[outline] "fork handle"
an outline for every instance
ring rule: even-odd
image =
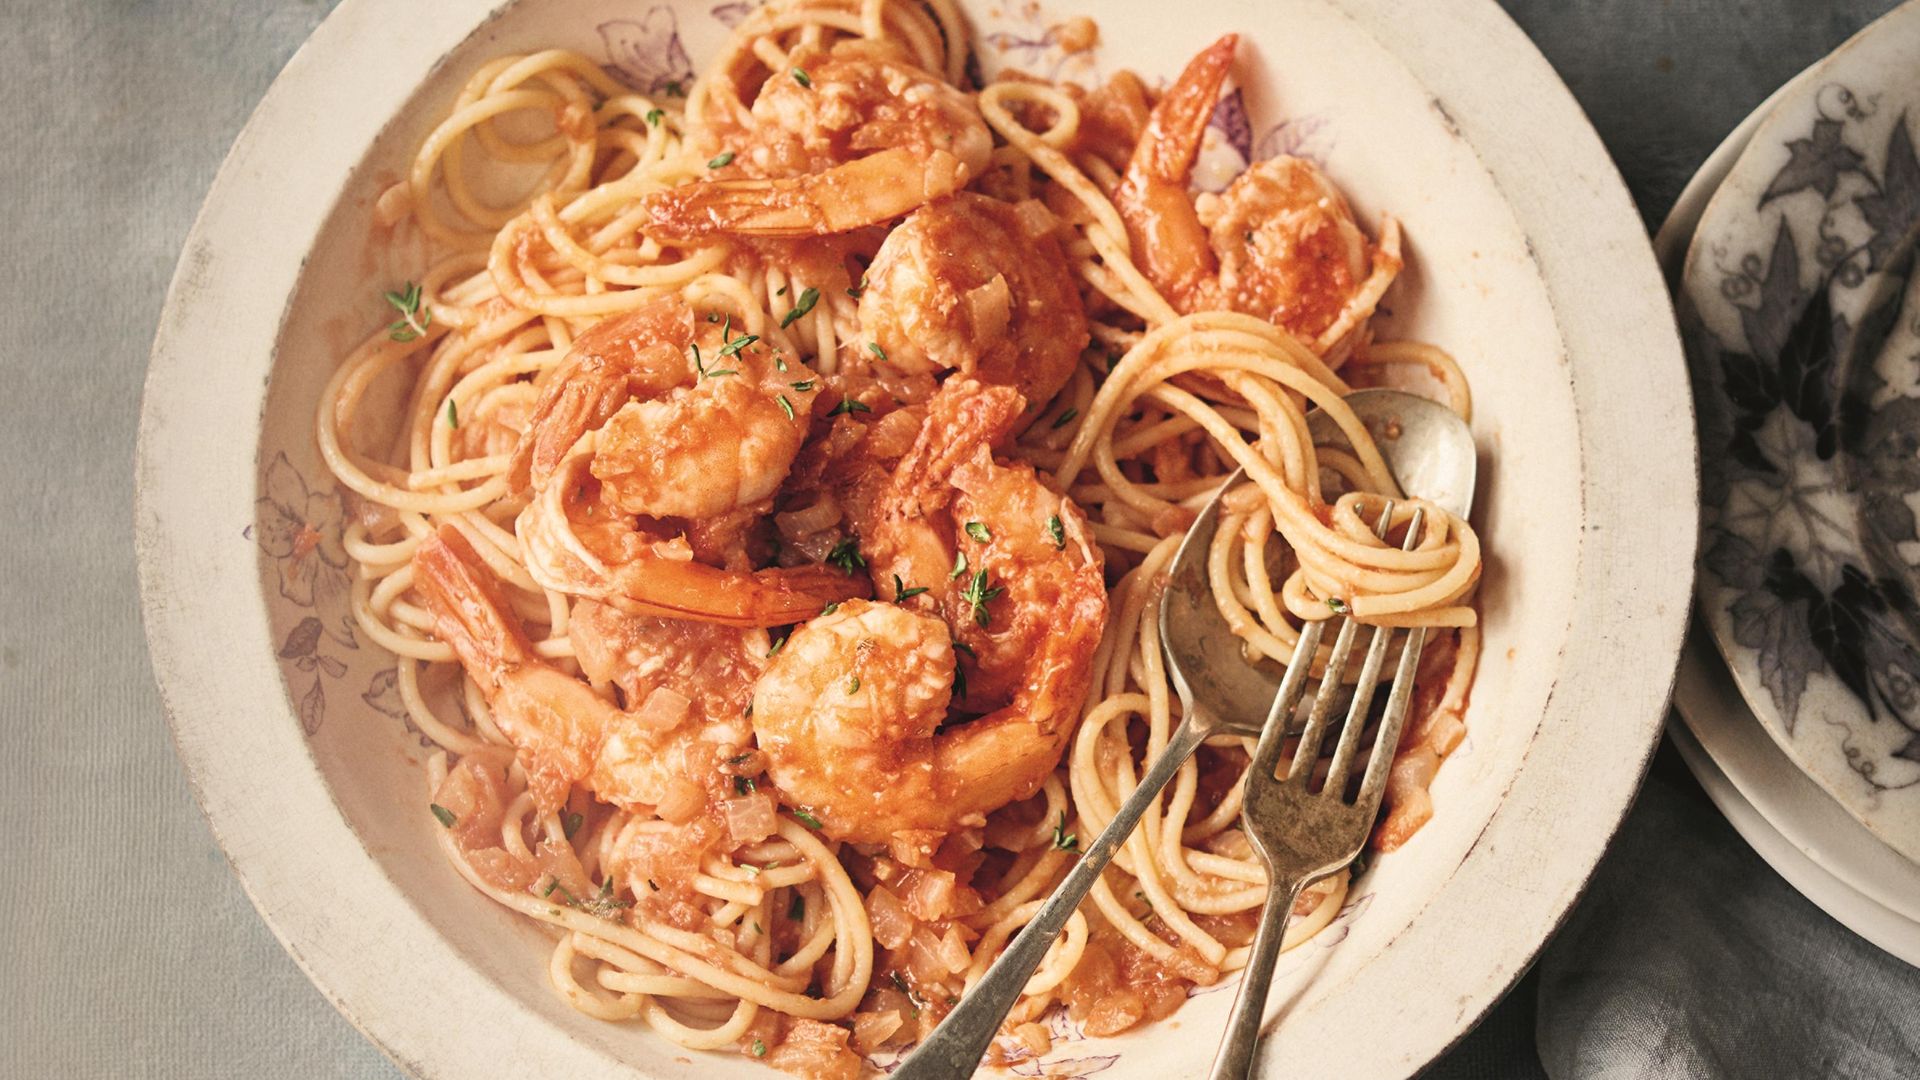
[[[907,1058],[893,1075],[893,1080],[954,1080],[973,1076],[998,1029],[1053,942],[1120,846],[1127,840],[1144,811],[1204,740],[1208,725],[1194,723],[1191,718],[1181,724],[1111,820],[1042,907],[927,1040]]]
[[[1210,1074],[1210,1080],[1243,1080],[1251,1075],[1269,989],[1291,911],[1305,883],[1305,878],[1275,881],[1264,906],[1228,1024]]]

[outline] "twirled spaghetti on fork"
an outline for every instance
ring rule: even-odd
[[[1188,176],[1237,44],[1222,38],[1160,95],[1124,72],[1096,89],[1009,75],[969,86],[966,25],[949,0],[777,0],[749,14],[683,97],[642,95],[570,51],[504,56],[478,69],[377,213],[437,253],[420,282],[387,294],[401,316],[348,355],[326,390],[316,424],[325,461],[359,500],[347,534],[358,624],[397,656],[397,683],[412,722],[435,744],[428,801],[448,860],[478,890],[558,933],[548,970],[568,1003],[606,1020],[640,1019],[687,1048],[738,1050],[803,1075],[845,1077],[919,1039],[985,970],[1115,808],[1177,721],[1155,633],[1157,591],[1183,531],[1229,471],[1245,468],[1211,554],[1217,601],[1256,662],[1285,663],[1305,622],[1348,611],[1365,623],[1438,626],[1375,846],[1397,847],[1432,813],[1426,784],[1460,737],[1477,651],[1478,540],[1468,523],[1401,493],[1342,395],[1396,367],[1423,370],[1462,414],[1471,406],[1460,369],[1432,345],[1374,341],[1371,315],[1400,267],[1400,228],[1387,217],[1371,238],[1318,167],[1293,157],[1253,163],[1221,193],[1192,195]],[[1237,826],[1246,740],[1220,739],[1183,769],[1055,945],[1009,1022],[1006,1056],[1044,1053],[1043,1013],[1060,1006],[1097,1035],[1156,1018],[1242,964],[1264,878]],[[1288,941],[1305,940],[1340,910],[1344,873],[1304,896]],[[511,205],[489,204],[470,178],[534,168],[540,179]],[[362,415],[404,384],[401,432],[381,446]],[[1353,453],[1314,448],[1304,414],[1317,406],[1344,428]],[[1383,542],[1369,525],[1390,495],[1395,529]],[[1413,508],[1427,510],[1421,536],[1401,550]],[[550,119],[532,139],[509,118]]]

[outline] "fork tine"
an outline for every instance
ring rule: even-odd
[[[1349,770],[1365,728],[1367,716],[1378,687],[1379,672],[1394,630],[1390,627],[1380,626],[1375,628],[1355,689],[1355,693],[1330,765],[1325,790],[1344,797]],[[1409,549],[1416,543],[1423,512],[1416,507],[1402,550]],[[1376,527],[1377,535],[1384,539],[1391,528],[1393,505],[1389,502]]]
[[[1276,694],[1252,755],[1251,767],[1256,770],[1264,769],[1271,776],[1285,740],[1288,723],[1302,696],[1312,667],[1312,659],[1317,650],[1324,631],[1324,620],[1303,627],[1299,641],[1283,675],[1280,688]]]
[[[1358,625],[1350,616],[1342,619],[1335,646],[1324,672],[1321,685],[1286,779],[1290,781],[1298,779],[1303,786],[1309,782],[1327,731],[1327,724],[1342,681],[1339,674],[1344,672]],[[1391,525],[1394,501],[1387,499],[1376,527],[1376,535],[1384,537]],[[1369,648],[1368,658],[1363,667],[1366,671],[1378,671],[1373,656],[1378,647],[1376,632],[1374,645]],[[1329,772],[1329,784],[1335,774]]]
[[[1355,687],[1354,697],[1347,713],[1330,765],[1324,791],[1344,798],[1347,777],[1378,686],[1379,673],[1393,632],[1391,627],[1373,627],[1373,636]]]
[[[1312,705],[1307,724],[1301,735],[1285,780],[1290,783],[1297,782],[1304,786],[1311,775],[1329,726],[1328,722],[1342,683],[1338,673],[1344,670],[1350,655],[1358,624],[1350,618],[1342,618],[1340,629]]]
[[[1388,701],[1355,806],[1370,815],[1378,806],[1388,771],[1396,754],[1402,728],[1408,712],[1414,687],[1415,675],[1427,635],[1427,626],[1417,626],[1410,629],[1399,659]],[[1417,508],[1409,524],[1407,547],[1416,544],[1424,513]]]

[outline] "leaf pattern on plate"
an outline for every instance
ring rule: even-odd
[[[638,20],[626,19],[604,22],[597,28],[606,51],[609,65],[617,77],[644,95],[680,94],[692,83],[694,72],[691,61],[681,41],[673,8],[665,5],[654,5]]]
[[[1845,740],[1848,765],[1865,783],[1882,788],[1920,783],[1920,770],[1887,768],[1892,759],[1920,762],[1920,619],[1912,584],[1920,551],[1915,509],[1905,498],[1920,489],[1920,377],[1895,392],[1875,360],[1901,316],[1898,299],[1874,300],[1912,273],[1909,234],[1920,221],[1920,166],[1904,115],[1896,118],[1877,167],[1849,125],[1871,115],[1855,108],[1823,113],[1803,136],[1784,141],[1785,158],[1757,200],[1760,212],[1779,212],[1762,250],[1721,253],[1716,299],[1738,327],[1737,340],[1720,340],[1693,314],[1686,335],[1700,419],[1706,524],[1700,561],[1703,573],[1725,587],[1719,594],[1734,642],[1751,652],[1759,678],[1790,737],[1798,731],[1814,679],[1831,678],[1864,708],[1870,739],[1849,728]],[[1920,370],[1920,354],[1903,361]],[[1842,88],[1835,100],[1855,100]]]

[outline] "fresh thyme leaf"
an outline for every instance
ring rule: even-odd
[[[977,660],[977,655],[974,649],[970,645],[954,639],[952,646],[955,650]]]
[[[858,548],[859,540],[858,536],[849,536],[840,541],[828,552],[825,562],[838,567],[851,576],[856,569],[867,566],[867,561]]]
[[[735,158],[735,153],[730,150],[721,153],[708,162],[709,169],[719,169],[725,167],[733,162]]]
[[[738,796],[746,796],[756,790],[756,783],[752,778],[745,776],[734,776],[734,787]]]
[[[776,353],[774,357],[774,361],[777,371],[784,372],[788,370],[788,366],[783,357]]]
[[[563,827],[565,838],[572,840],[584,823],[584,818],[582,814],[576,812],[566,814],[563,820]]]
[[[1070,407],[1061,413],[1050,426],[1056,430],[1063,427],[1072,421],[1078,414],[1077,408]]]
[[[985,543],[991,541],[991,534],[988,528],[984,523],[977,521],[970,521],[965,524],[964,529],[968,536],[978,542]]]
[[[790,630],[772,641],[768,652],[765,658],[770,659],[782,649],[790,636],[791,632]]]
[[[449,397],[447,402],[446,415],[449,427],[457,430],[459,427],[459,421],[457,409],[455,401]]]
[[[837,611],[840,602],[831,602],[824,606],[821,612],[821,616],[829,615]]]
[[[868,345],[869,350],[873,352],[882,362],[887,361],[888,358],[886,353],[878,343],[869,342]]]
[[[784,395],[778,395],[777,401],[783,412],[790,421],[795,419],[796,415],[792,405],[788,398]]]
[[[893,574],[893,580],[896,591],[896,603],[930,591],[925,587],[906,588],[899,574]]]
[[[957,551],[954,565],[949,574],[949,580],[953,580],[958,578],[968,570],[968,562],[964,551]]]
[[[792,69],[791,73],[793,80],[804,88],[812,88],[812,82],[808,73],[802,68],[796,67]]]
[[[1056,514],[1049,517],[1047,524],[1047,533],[1057,550],[1064,550],[1065,540],[1063,525],[1060,517]]]
[[[389,325],[389,339],[398,342],[411,342],[423,336],[431,323],[431,311],[422,305],[423,292],[420,284],[409,281],[403,290],[383,292],[383,299],[403,317]]]
[[[727,759],[727,764],[735,766],[743,764],[752,756],[750,751],[734,755]]]
[[[457,824],[458,819],[450,810],[436,803],[431,803],[430,809],[437,820],[446,828],[451,829]]]
[[[686,96],[680,80],[673,80],[668,82],[664,88],[664,92],[670,96]]]
[[[842,402],[829,412],[828,417],[857,412],[872,412],[870,406],[853,399],[843,397]]]
[[[816,384],[814,380],[803,380],[790,383],[790,388],[803,392],[810,391],[814,388]]]
[[[1059,820],[1053,831],[1053,844],[1056,849],[1066,851],[1077,851],[1079,847],[1077,835],[1066,832],[1067,816],[1064,810],[1059,813]]]
[[[855,675],[850,678],[847,692],[850,694],[856,693],[860,688],[862,684],[859,676]]]
[[[818,288],[808,287],[799,296],[794,306],[783,317],[780,325],[784,329],[807,314],[815,307],[819,297]]]
[[[752,1053],[756,1058],[765,1057],[768,1052],[767,1047],[763,1040],[756,1038],[752,1044]]]
[[[664,118],[664,111],[658,108],[652,108],[645,115],[645,119],[648,124],[652,126],[659,126]]]
[[[954,667],[953,697],[957,699],[965,699],[967,692],[967,685],[964,667],[957,658]],[[956,640],[953,644],[957,651],[963,646]]]
[[[758,335],[743,334],[742,337],[724,341],[722,348],[716,353],[716,359],[736,355],[743,349],[759,340]]]
[[[1336,597],[1329,598],[1325,601],[1330,610],[1334,613],[1340,615],[1346,615],[1349,611],[1349,606],[1343,599]]]
[[[960,598],[971,606],[974,619],[980,627],[985,628],[990,625],[990,615],[986,606],[988,602],[1004,593],[1004,587],[988,587],[986,570],[982,569],[976,571]]]
[[[805,809],[795,809],[792,813],[797,820],[811,829],[818,830],[822,828],[822,824],[818,818]]]
[[[778,296],[783,296],[787,294],[788,290],[787,286],[784,285],[775,291],[773,295]]]
[[[558,879],[554,878],[549,883],[545,890],[541,894],[543,898],[550,897],[553,892],[560,887]]]

